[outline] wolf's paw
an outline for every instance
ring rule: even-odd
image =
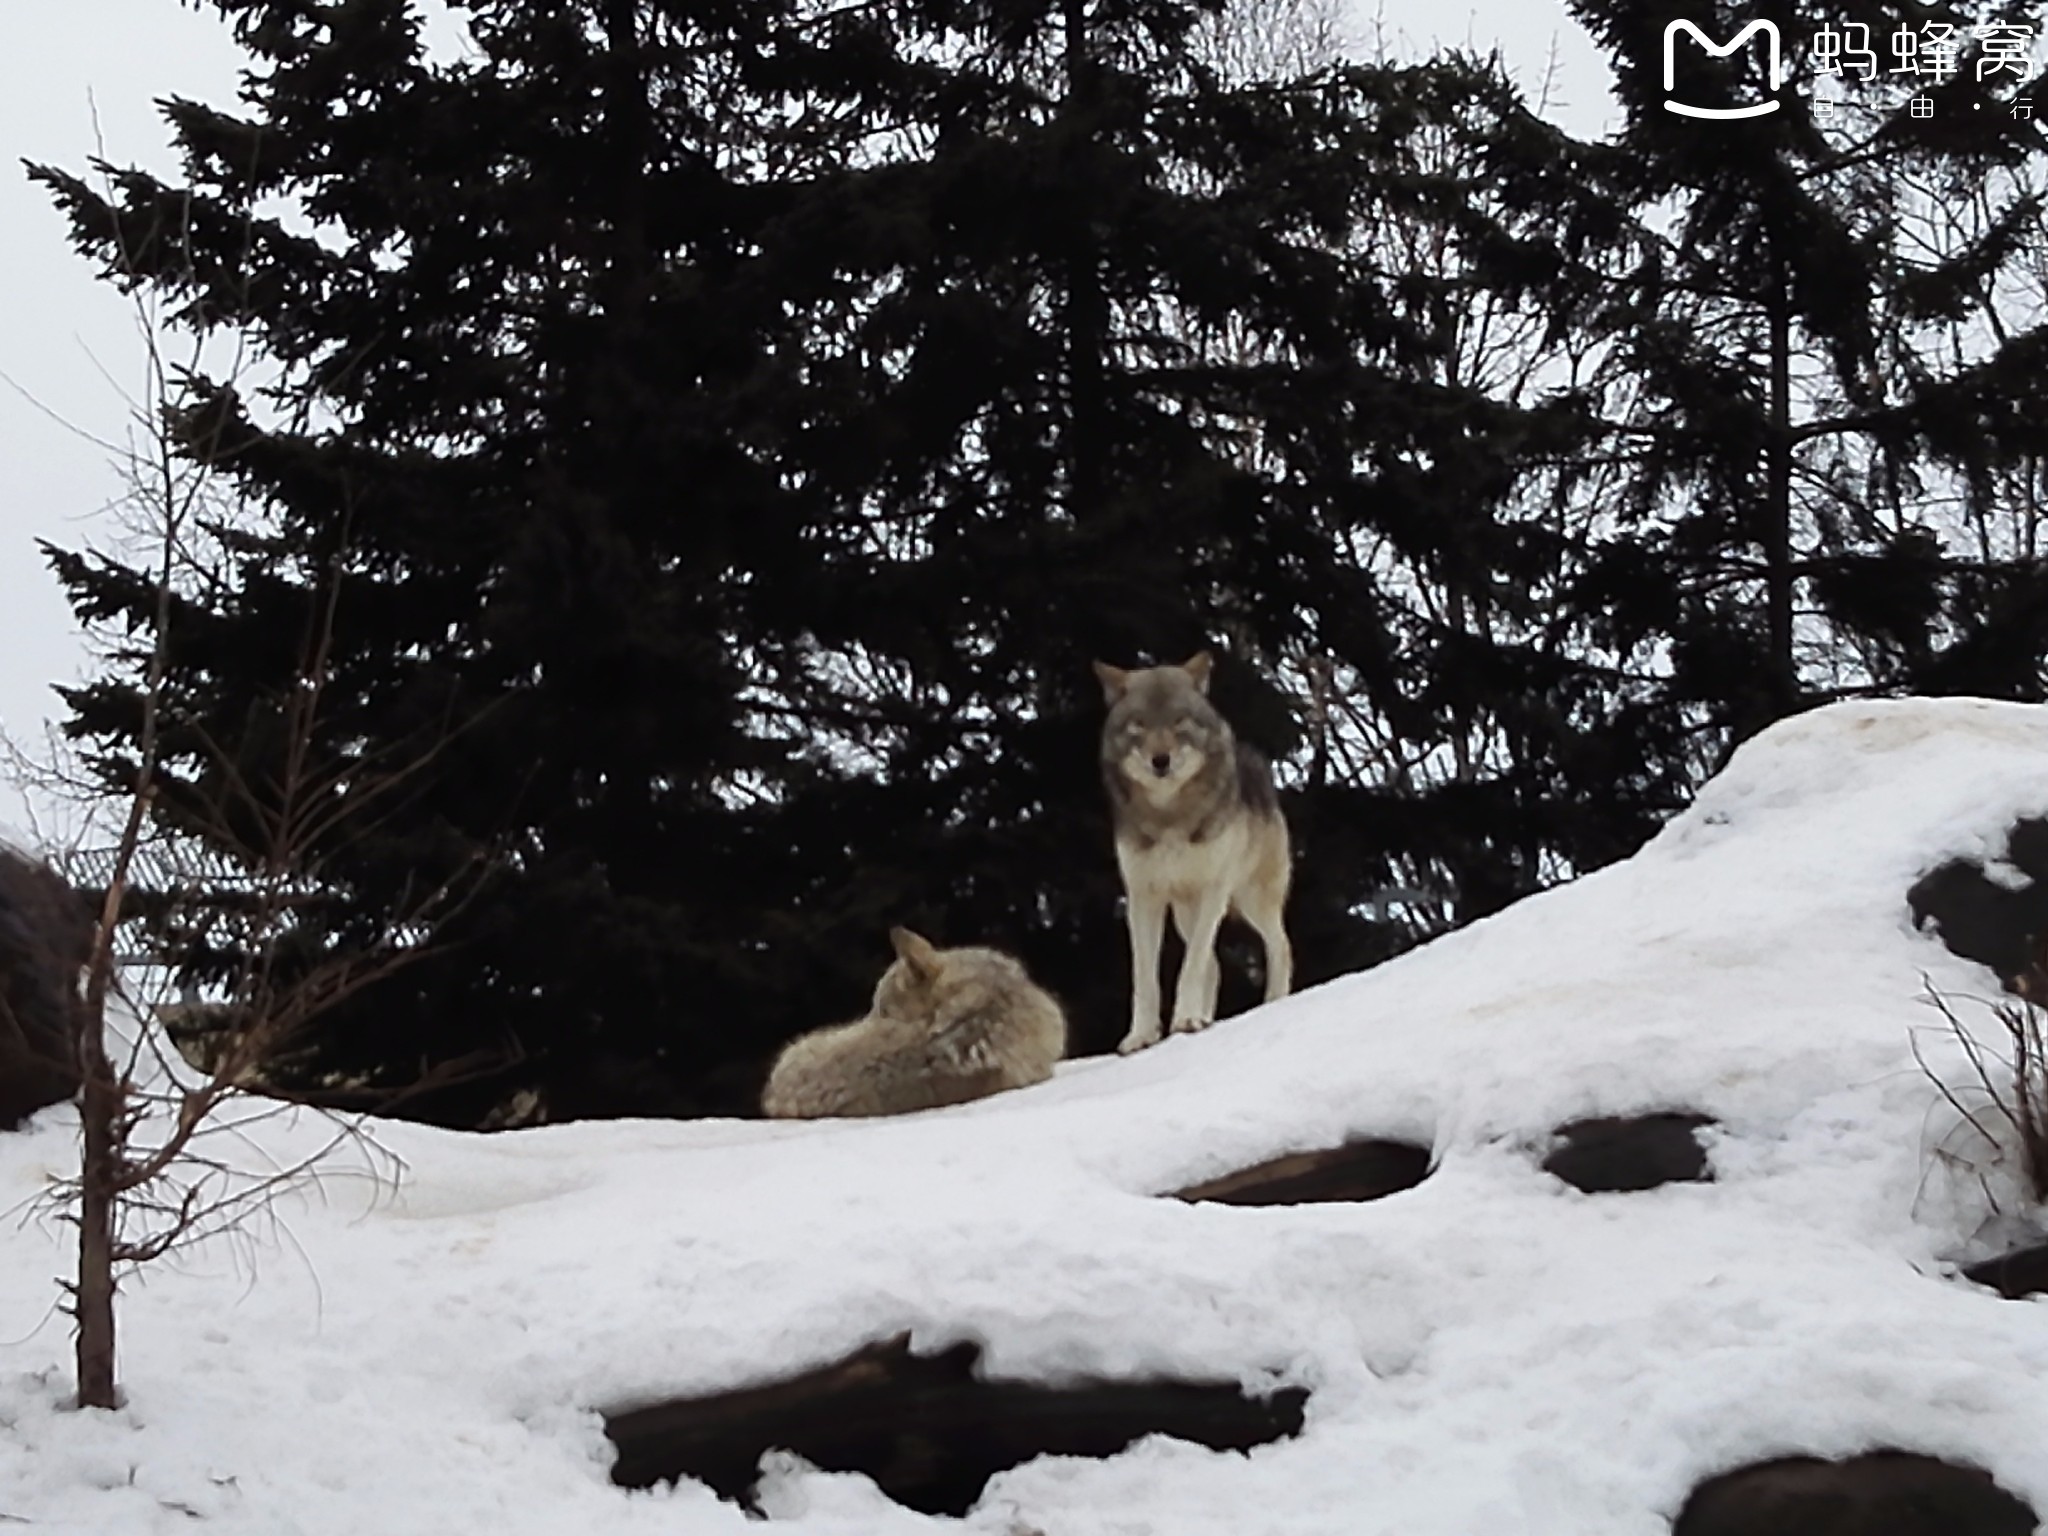
[[[1212,1020],[1199,1018],[1177,1018],[1171,1026],[1171,1031],[1176,1034],[1199,1032],[1210,1027]]]
[[[946,1067],[963,1072],[976,1072],[992,1070],[1001,1065],[999,1056],[990,1044],[985,1041],[976,1040],[967,1042],[942,1042],[936,1053],[938,1060]]]
[[[968,1072],[992,1070],[1001,1065],[1000,1055],[988,1034],[985,1019],[969,1018],[936,1033],[932,1039],[933,1057],[949,1070]]]
[[[1119,1055],[1130,1055],[1154,1043],[1159,1038],[1156,1030],[1148,1032],[1135,1026],[1118,1044],[1117,1051]]]

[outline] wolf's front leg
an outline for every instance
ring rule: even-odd
[[[1175,920],[1186,945],[1176,989],[1172,1027],[1174,1033],[1194,1032],[1206,1028],[1213,1021],[1221,971],[1215,952],[1218,930],[1228,907],[1228,892],[1220,887],[1204,891],[1198,903],[1175,907]]]
[[[1244,915],[1261,937],[1265,955],[1265,986],[1264,1001],[1270,1003],[1290,995],[1293,964],[1291,946],[1286,930],[1281,903],[1269,892],[1260,892],[1258,899],[1244,902]]]
[[[1142,885],[1127,889],[1126,908],[1132,963],[1132,1012],[1129,1030],[1117,1048],[1120,1054],[1129,1054],[1156,1042],[1160,1036],[1159,962],[1167,905],[1157,892]]]

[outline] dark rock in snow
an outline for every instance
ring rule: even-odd
[[[46,864],[0,846],[0,1130],[13,1129],[35,1111],[72,1097],[79,1083],[75,1052],[80,1002],[78,990],[79,976],[89,959],[97,925],[82,895]]]
[[[1674,1524],[1672,1536],[2033,1536],[2037,1523],[2032,1509],[1982,1471],[1900,1451],[1882,1451],[1838,1462],[1799,1457],[1761,1463],[1710,1479],[1695,1489]]]
[[[1987,876],[1979,862],[1953,859],[1922,876],[1908,891],[1907,899],[1917,927],[1932,926],[1950,952],[1993,969],[2009,990],[2020,991],[2020,980],[2037,963],[2044,935],[2048,935],[2048,820],[2030,819],[2017,822],[2009,832],[2006,860],[2029,878],[2021,889],[2010,889]]]
[[[1172,1193],[1182,1201],[1259,1205],[1373,1201],[1419,1184],[1430,1170],[1430,1149],[1397,1141],[1366,1140],[1328,1149],[1287,1155]]]
[[[926,1513],[960,1516],[973,1505],[990,1476],[1043,1454],[1107,1457],[1149,1434],[1165,1434],[1220,1450],[1242,1450],[1300,1433],[1307,1392],[1288,1388],[1266,1399],[1248,1398],[1233,1384],[1174,1381],[1084,1382],[1055,1388],[1014,1381],[988,1381],[978,1377],[979,1346],[965,1342],[932,1356],[913,1355],[904,1334],[820,1369],[766,1385],[606,1414],[606,1433],[619,1448],[611,1479],[621,1486],[643,1487],[685,1476],[701,1479],[726,1499],[741,1499],[756,1482],[763,1452],[783,1448],[826,1470],[865,1473],[893,1500]]]
[[[1968,1280],[1995,1290],[2008,1299],[2019,1299],[2048,1293],[2048,1242],[2014,1251],[1964,1268],[1961,1273]]]
[[[1705,1153],[1693,1132],[1713,1122],[1711,1117],[1691,1112],[1660,1112],[1640,1116],[1595,1118],[1564,1125],[1556,1133],[1562,1142],[1542,1163],[1545,1170],[1586,1193],[1642,1191],[1672,1182],[1711,1182],[1712,1176]]]

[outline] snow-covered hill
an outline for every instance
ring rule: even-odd
[[[2015,818],[2048,814],[2048,709],[1943,701],[1839,706],[1786,723],[1754,742],[1638,857],[1377,968],[1129,1058],[1072,1063],[1044,1087],[887,1123],[597,1123],[477,1137],[388,1124],[376,1136],[407,1165],[397,1192],[337,1169],[266,1248],[220,1246],[149,1274],[124,1299],[121,1413],[67,1412],[69,1330],[54,1309],[69,1229],[31,1219],[0,1230],[0,1515],[36,1532],[430,1533],[741,1532],[749,1517],[696,1484],[631,1494],[613,1486],[598,1410],[787,1376],[908,1329],[919,1351],[974,1339],[991,1374],[1040,1380],[1167,1375],[1309,1389],[1303,1434],[1239,1456],[1153,1438],[1107,1460],[1043,1458],[996,1477],[964,1525],[997,1533],[1659,1536],[1702,1478],[1768,1456],[1902,1447],[1976,1465],[2048,1511],[2048,1303],[2004,1301],[1947,1273],[2012,1234],[2017,1190],[1914,1059],[1962,1079],[1962,1058],[1922,989],[1986,997],[1995,981],[1911,927],[1906,889],[1945,857],[1996,858]],[[1420,1186],[1372,1203],[1243,1209],[1153,1198],[1267,1158],[1362,1136],[1423,1141],[1438,1165]],[[1572,1119],[1666,1109],[1704,1112],[1715,1182],[1582,1195],[1539,1169],[1548,1134]],[[861,1477],[780,1469],[763,1496],[770,1514],[804,1532],[909,1531],[954,1523],[899,1509]],[[69,1110],[0,1141],[0,1203],[18,1206],[75,1158]],[[309,1118],[254,1128],[246,1155],[285,1157],[320,1134]]]

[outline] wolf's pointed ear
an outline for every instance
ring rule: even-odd
[[[1197,689],[1206,694],[1213,666],[1213,656],[1207,649],[1198,652],[1182,664],[1182,669],[1189,675]]]
[[[1119,701],[1127,690],[1129,677],[1128,671],[1096,660],[1092,666],[1103,688],[1106,702],[1113,705]]]
[[[938,952],[928,940],[905,927],[897,926],[890,929],[890,939],[897,956],[919,976],[926,978],[936,975],[940,966]]]

